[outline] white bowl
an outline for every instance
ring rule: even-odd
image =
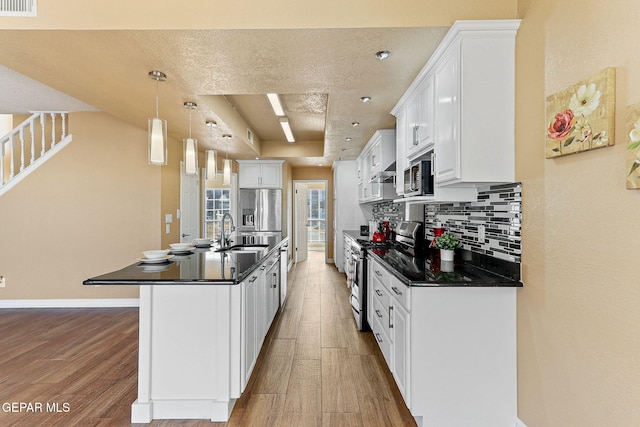
[[[151,250],[147,251],[144,251],[143,254],[147,259],[157,259],[165,257],[169,254],[169,250]]]
[[[171,249],[176,250],[186,250],[191,247],[191,243],[173,243],[171,244],[170,245]]]
[[[211,239],[209,238],[198,238],[193,240],[193,244],[196,245],[200,246],[203,245],[210,245],[211,243]]]

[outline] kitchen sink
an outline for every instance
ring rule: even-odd
[[[239,245],[234,245],[226,247],[221,247],[215,250],[217,252],[256,252],[261,251],[268,248],[269,244],[237,244]]]

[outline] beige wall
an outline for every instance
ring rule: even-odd
[[[0,273],[7,278],[7,288],[0,288],[0,299],[134,298],[138,296],[138,287],[103,286],[99,288],[82,286],[82,281],[87,278],[121,268],[135,261],[143,250],[158,248],[160,244],[160,211],[161,169],[147,164],[146,130],[138,129],[102,113],[76,113],[69,116],[69,128],[74,140],[54,157],[0,198]]]
[[[564,426],[640,426],[640,360],[638,266],[637,255],[640,251],[640,223],[637,216],[640,209],[640,192],[625,190],[625,106],[640,102],[640,58],[638,54],[640,3],[635,0],[619,0],[614,2],[555,0],[519,1],[519,14],[524,18],[517,40],[517,178],[523,182],[523,279],[526,286],[518,292],[518,387],[519,417],[529,427]],[[545,98],[607,67],[617,69],[616,146],[552,160],[544,160]]]
[[[38,7],[38,18],[0,18],[0,28],[13,29],[162,29],[257,28],[333,28],[431,26],[449,25],[456,19],[499,19],[514,18],[517,0],[397,0],[392,2],[387,0],[328,0],[311,2],[307,1],[273,0],[266,2],[262,0],[250,0],[228,1],[223,4],[206,0],[191,0],[187,9],[184,3],[152,0],[141,0],[126,3],[126,11],[122,3],[105,0],[58,0],[54,2],[39,2]]]
[[[329,259],[333,259],[334,255],[333,246],[333,193],[333,170],[329,167],[304,167],[302,168],[292,168],[292,180],[327,180],[327,186],[326,190],[327,202],[326,233],[328,237],[328,244],[326,250],[326,257]]]

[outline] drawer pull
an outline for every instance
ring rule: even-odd
[[[380,271],[379,270],[375,270],[375,273],[378,277],[382,277],[382,275]]]
[[[375,311],[376,315],[380,318],[384,317],[383,316],[379,310],[377,308]]]
[[[379,334],[377,333],[375,333],[376,340],[380,343],[382,343],[382,340]]]
[[[249,283],[252,283],[256,281],[257,280],[257,276],[253,276],[249,281]]]
[[[379,289],[376,289],[375,292],[378,296],[382,297],[383,295]]]
[[[392,289],[394,292],[395,293],[398,295],[402,296],[402,292],[397,289],[399,288],[393,287],[392,288]]]

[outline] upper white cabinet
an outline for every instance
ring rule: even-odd
[[[239,166],[239,188],[282,188],[282,160],[238,160]]]
[[[358,194],[358,200],[362,203],[377,201],[385,199],[392,199],[395,195],[393,180],[394,171],[388,171],[392,167],[396,158],[396,143],[395,130],[391,129],[389,130],[379,130],[375,132],[359,156],[357,160]]]
[[[489,20],[485,21],[456,21],[423,69],[392,111],[398,120],[397,144],[405,144],[407,162],[423,155],[433,149],[435,156],[435,176],[436,190],[435,201],[440,201],[439,194],[446,200],[471,200],[474,192],[466,191],[460,192],[458,197],[453,189],[457,187],[470,187],[515,181],[514,169],[515,35],[520,24],[520,20]],[[453,190],[438,192],[438,188],[446,187]]]
[[[404,143],[407,129],[407,118],[406,109],[402,109],[398,114],[396,120],[396,171],[395,182],[396,194],[401,197],[404,195],[404,170],[408,167],[407,148]]]

